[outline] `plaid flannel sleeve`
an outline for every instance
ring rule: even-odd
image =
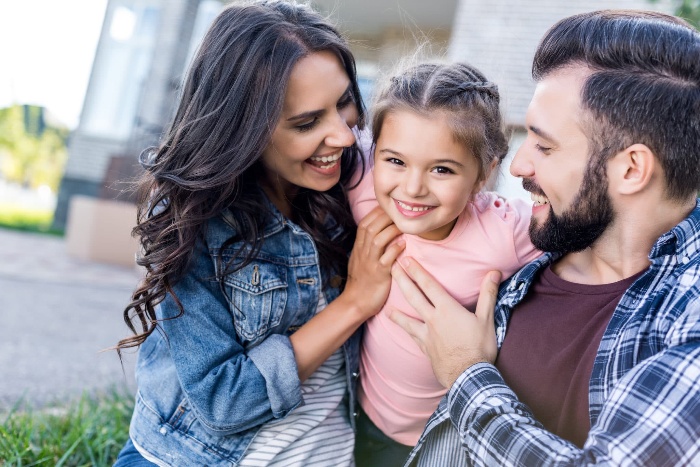
[[[582,449],[548,432],[536,421],[528,408],[517,400],[516,396],[506,385],[496,368],[488,363],[475,365],[462,374],[450,390],[448,401],[451,420],[459,433],[462,446],[473,465],[627,465],[700,465],[700,341],[673,347],[645,360],[624,376],[607,397],[599,418],[591,430],[587,441]]]

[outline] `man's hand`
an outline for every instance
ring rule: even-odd
[[[474,364],[481,362],[494,363],[497,355],[497,349],[494,320],[494,312],[501,275],[498,271],[490,271],[482,282],[480,294],[475,313],[469,312],[445,291],[443,287],[414,260],[409,257],[401,260],[403,267],[395,263],[392,269],[392,275],[400,287],[406,299],[414,308],[422,320],[415,319],[395,308],[389,309],[391,319],[405,330],[417,343],[421,349],[429,358],[436,377],[443,386],[449,389],[462,372]]]

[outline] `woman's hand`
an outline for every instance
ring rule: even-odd
[[[405,248],[405,242],[402,237],[392,243],[401,233],[381,207],[376,207],[365,216],[359,224],[355,242],[349,262],[347,283],[342,295],[357,307],[359,311],[366,319],[377,313],[384,304],[388,296],[391,284],[391,267],[399,255]]]
[[[402,239],[391,243],[401,233],[382,209],[378,207],[369,212],[360,223],[355,243],[349,262],[347,283],[343,292],[290,337],[297,363],[300,381],[304,381],[370,317],[379,311],[387,299],[391,283],[391,268],[398,256],[404,249],[405,244]]]

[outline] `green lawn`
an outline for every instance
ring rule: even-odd
[[[63,234],[61,232],[50,229],[53,218],[53,211],[46,209],[33,209],[21,204],[0,201],[0,226],[18,230],[40,232],[56,234]]]
[[[132,396],[115,391],[111,393],[95,397],[83,396],[79,401],[61,406],[36,410],[15,407],[8,413],[0,414],[0,466],[111,466],[128,437],[128,427],[133,407],[133,400]]]

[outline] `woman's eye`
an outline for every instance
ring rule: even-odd
[[[301,132],[309,131],[315,127],[318,121],[318,118],[314,118],[314,119],[306,123],[301,124],[296,126],[296,129]]]
[[[550,152],[552,148],[543,146],[538,143],[536,143],[535,146],[536,149],[546,155]]]

